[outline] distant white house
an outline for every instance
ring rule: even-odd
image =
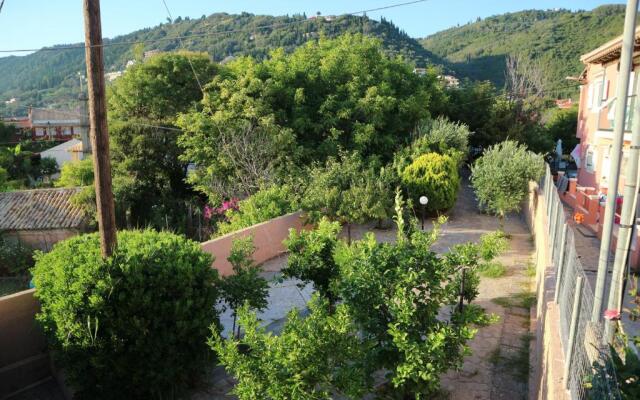
[[[86,157],[90,157],[90,153],[83,152],[82,145],[82,141],[78,139],[72,139],[40,153],[41,158],[52,158],[56,160],[59,168],[68,163],[82,160]],[[59,177],[59,173],[51,176],[52,179],[56,179]]]

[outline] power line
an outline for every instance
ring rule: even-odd
[[[193,73],[197,83],[204,97],[205,93],[199,78],[194,67],[190,57],[186,57]],[[162,4],[163,3],[169,17],[172,22],[173,18],[166,2],[166,0],[162,0]],[[184,43],[182,39],[179,39],[182,48],[185,48]]]
[[[195,33],[167,38],[161,38],[135,41],[115,42],[109,42],[89,47],[107,47],[129,45],[162,42],[187,39],[191,38],[223,35],[235,33],[248,33],[268,29],[276,29],[302,23],[309,21],[305,19],[296,19],[291,21],[269,24],[256,27],[230,30],[223,31]],[[393,4],[370,9],[344,13],[337,16],[338,17],[352,16],[394,8],[417,4],[426,2],[431,0],[416,0],[407,2]],[[26,52],[49,51],[60,51],[76,49],[84,49],[88,46],[82,44],[74,45],[25,49],[0,50],[0,53],[15,53]]]
[[[5,0],[2,0],[0,3],[0,13],[2,10],[3,6],[5,2]]]

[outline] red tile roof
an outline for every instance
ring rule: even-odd
[[[0,230],[39,230],[50,229],[81,228],[86,221],[83,210],[71,203],[70,198],[81,190],[81,188],[57,188],[55,189],[41,189],[0,193]]]

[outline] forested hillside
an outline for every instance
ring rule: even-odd
[[[495,16],[443,31],[422,39],[421,43],[432,52],[452,63],[451,67],[461,75],[478,80],[490,80],[500,87],[504,84],[505,56],[511,54],[520,54],[538,61],[548,77],[548,84],[552,87],[562,86],[566,76],[579,74],[583,67],[579,60],[580,56],[622,33],[625,9],[623,5],[610,5],[599,7],[591,11],[574,12],[566,10],[548,11],[532,10]]]
[[[384,20],[378,21],[356,16],[308,18],[304,15],[284,16],[263,16],[246,13],[235,15],[217,13],[207,17],[203,15],[200,19],[178,18],[171,23],[165,23],[155,27],[141,30],[105,41],[108,45],[105,49],[105,67],[107,71],[123,70],[127,61],[142,57],[143,51],[154,50],[169,51],[181,49],[182,44],[187,50],[207,52],[216,62],[228,56],[250,55],[262,59],[271,50],[282,46],[288,53],[304,42],[321,36],[334,37],[347,32],[354,33],[359,32],[376,37],[383,41],[384,49],[391,55],[400,55],[419,66],[440,63],[432,54],[390,22]],[[74,101],[79,89],[78,72],[84,73],[84,51],[82,48],[53,51],[42,50],[26,56],[0,57],[0,108],[5,100],[15,97],[19,99],[19,105],[62,106]],[[181,42],[173,37],[189,36]],[[131,42],[147,42],[141,45],[131,44]],[[214,33],[230,31],[234,33]]]

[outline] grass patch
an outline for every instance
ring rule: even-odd
[[[535,264],[531,261],[528,261],[525,268],[525,275],[528,277],[532,278],[536,276],[536,268]]]
[[[474,316],[469,318],[473,319],[477,316],[480,316],[479,321],[476,325],[480,327],[485,327],[496,323],[500,321],[500,316],[493,314],[489,314],[480,306],[476,304],[469,304],[464,307],[466,312],[470,313]]]
[[[497,278],[501,277],[505,275],[507,271],[506,267],[500,262],[491,262],[483,264],[478,270],[481,276],[491,278]]]
[[[522,292],[509,297],[499,297],[490,300],[494,303],[505,308],[519,307],[521,308],[530,309],[536,302],[536,297],[535,293],[529,292]]]
[[[509,369],[513,371],[513,375],[520,383],[527,383],[530,375],[531,368],[529,360],[529,355],[530,343],[533,337],[529,332],[520,337],[521,342],[521,346],[514,356],[505,360],[505,364]]]

